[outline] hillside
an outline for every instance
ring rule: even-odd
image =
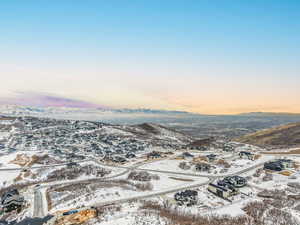
[[[250,144],[262,146],[296,146],[300,145],[300,122],[298,123],[292,123],[260,131],[237,138],[236,141],[237,141]]]
[[[73,120],[59,120],[46,118],[26,117],[17,117],[4,120],[0,120],[0,145],[5,148],[20,150],[43,150],[54,151],[58,153],[75,153],[94,152],[99,155],[104,155],[108,152],[111,154],[115,153],[122,154],[135,151],[139,152],[151,150],[154,147],[159,147],[167,149],[175,149],[188,144],[193,141],[190,137],[184,134],[157,124],[146,123],[138,125],[114,125],[105,123]]]

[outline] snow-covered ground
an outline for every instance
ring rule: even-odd
[[[15,168],[20,168],[20,166],[11,162],[12,161],[16,158],[18,154],[31,154],[27,152],[17,151],[19,152],[8,153],[10,154],[4,154],[0,156],[0,169]]]
[[[291,174],[290,176],[283,175],[278,172],[273,172],[272,175],[272,180],[268,181],[263,181],[263,177],[265,176],[265,172],[262,173],[260,177],[253,177],[253,178],[250,182],[251,185],[258,188],[259,189],[266,189],[271,190],[278,189],[278,190],[286,188],[288,183],[293,182],[300,183],[300,169],[291,168],[286,170],[292,173]],[[291,159],[300,165],[300,157],[290,156],[287,158]],[[254,171],[247,173],[247,175],[253,175]]]
[[[221,170],[224,168],[215,164],[215,167],[210,173],[206,172],[201,172],[195,171],[192,166],[192,168],[188,170],[184,170],[180,168],[179,167],[180,162],[190,162],[190,160],[186,160],[170,159],[160,160],[156,161],[146,164],[141,167],[142,169],[146,169],[157,170],[174,172],[195,174],[207,176],[222,175],[228,175],[253,167],[257,166],[275,158],[274,156],[268,155],[263,155],[258,159],[253,161],[251,160],[244,159],[240,159],[236,157],[233,157],[233,160],[228,159],[228,161],[227,161],[231,166],[226,173],[221,173]],[[212,165],[214,165],[213,162]]]
[[[208,178],[201,177],[199,178],[168,174],[154,173],[161,178],[158,180],[152,180],[151,183],[153,186],[153,190],[149,191],[138,191],[131,189],[125,189],[121,187],[117,186],[107,187],[98,188],[93,194],[85,193],[87,194],[79,196],[74,200],[70,202],[64,202],[51,210],[54,211],[70,208],[71,204],[74,208],[75,206],[80,207],[82,204],[87,205],[93,205],[116,200],[120,200],[129,198],[142,196],[154,194],[159,194],[173,189],[189,187],[191,185],[202,184],[208,182]],[[127,179],[128,175],[124,175],[117,179]]]
[[[6,186],[12,184],[15,178],[17,178],[20,172],[18,171],[0,171],[0,189],[2,186]]]
[[[14,180],[20,173],[20,171],[18,170],[3,170],[6,169],[20,168],[20,166],[11,162],[13,160],[16,158],[17,154],[21,154],[25,152],[14,152],[9,154],[3,155],[0,156],[0,187],[4,185],[5,182],[5,186],[12,184]]]
[[[189,207],[180,207],[180,210],[187,213],[196,215],[200,213],[203,215],[209,215],[211,214],[216,215],[216,214],[220,215],[224,215],[226,214],[234,216],[243,214],[242,208],[250,201],[253,200],[253,194],[255,191],[253,188],[245,187],[240,190],[242,194],[239,194],[235,196],[231,197],[232,203],[229,202],[223,199],[218,197],[207,190],[207,185],[195,189],[198,193],[198,202],[196,205]],[[174,200],[174,193],[169,193],[171,194],[167,194],[164,200],[168,200],[175,203]]]
[[[142,169],[160,170],[163,171],[178,172],[195,173],[192,171],[187,171],[183,170],[178,166],[180,162],[184,161],[182,160],[176,160],[167,159],[163,160],[160,160],[149,163],[146,164],[140,167]]]
[[[238,172],[245,169],[253,167],[258,165],[262,165],[266,162],[274,159],[275,158],[274,156],[266,155],[262,155],[259,159],[252,161],[253,160],[243,159],[237,159],[230,161],[231,167],[232,168],[229,168],[228,172],[223,175],[225,175]]]

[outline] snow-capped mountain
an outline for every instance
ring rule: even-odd
[[[58,107],[34,107],[28,106],[8,105],[0,105],[0,114],[4,115],[21,116],[32,116],[37,115],[41,116],[50,115],[76,114],[80,113],[91,114],[107,114],[111,113],[126,114],[190,114],[189,112],[181,111],[158,110],[150,109],[142,109],[144,108],[138,109],[103,109],[97,108],[93,109],[87,108],[80,108]]]

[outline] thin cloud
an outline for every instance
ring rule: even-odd
[[[93,103],[86,101],[58,96],[53,95],[51,94],[32,92],[15,92],[16,95],[12,97],[0,98],[0,104],[6,104],[27,106],[46,107],[60,107],[81,108],[109,108],[102,105]]]

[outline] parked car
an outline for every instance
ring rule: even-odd
[[[64,211],[63,216],[71,215],[79,212],[77,211],[79,210],[71,210],[69,211],[65,212]]]

